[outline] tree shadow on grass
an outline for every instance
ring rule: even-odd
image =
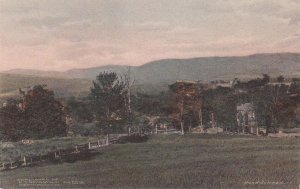
[[[85,150],[87,151],[82,151],[79,153],[75,153],[62,155],[58,158],[55,159],[55,158],[48,162],[53,163],[74,163],[78,161],[88,161],[90,160],[95,156],[103,153],[101,151],[91,150]]]
[[[144,136],[136,135],[132,135],[130,136],[123,136],[119,138],[118,143],[122,144],[129,143],[140,143],[147,142],[147,141],[149,137],[145,135]]]

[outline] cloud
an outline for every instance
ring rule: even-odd
[[[45,27],[58,27],[65,24],[69,19],[68,17],[58,16],[45,16],[43,17],[38,17],[24,18],[20,20],[19,19],[19,24],[25,27],[34,27],[38,28]]]
[[[290,19],[290,20],[289,24],[292,25],[300,25],[300,13],[293,15]]]
[[[235,55],[240,55],[273,51],[294,51],[298,46],[299,22],[300,2],[295,0],[253,0],[249,1],[231,0],[226,1],[222,0],[209,1],[205,0],[162,0],[158,1],[148,0],[91,0],[87,1],[81,0],[64,1],[56,0],[28,0],[24,1],[12,0],[1,0],[0,5],[0,70],[23,67],[30,68],[64,70],[71,68],[97,66],[107,64],[127,64],[138,65],[155,59],[168,58],[180,58],[200,56]]]

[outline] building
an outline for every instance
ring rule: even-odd
[[[254,107],[252,103],[245,103],[238,106],[237,107],[237,118],[238,132],[247,133],[258,134],[258,129],[256,121],[256,117]]]

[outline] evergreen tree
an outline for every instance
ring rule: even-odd
[[[102,132],[108,134],[114,131],[122,130],[123,129],[122,125],[127,122],[127,111],[126,106],[127,96],[127,92],[124,82],[119,78],[117,74],[113,72],[111,73],[103,72],[98,75],[95,81],[93,81],[93,86],[91,89],[90,97],[92,105],[93,111],[97,120],[98,125]]]

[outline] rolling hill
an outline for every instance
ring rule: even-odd
[[[153,61],[140,66],[132,66],[131,69],[137,80],[142,83],[147,82],[153,83],[164,82],[172,82],[179,79],[196,80],[204,80],[209,81],[217,79],[231,79],[235,77],[249,77],[258,76],[264,73],[275,75],[300,76],[300,53],[275,53],[273,54],[256,54],[248,56],[224,57],[206,57],[186,59],[168,59]],[[54,77],[85,78],[94,79],[98,73],[104,71],[125,72],[129,66],[115,65],[107,65],[103,66],[83,69],[72,69],[65,72],[45,71],[32,70],[22,69],[10,70],[2,73],[20,74],[40,76]]]
[[[4,98],[14,96],[18,94],[18,89],[21,88],[25,88],[25,89],[37,84],[46,85],[48,89],[54,90],[56,97],[64,97],[74,95],[76,96],[81,95],[85,95],[89,90],[92,83],[91,80],[85,79],[76,79],[59,78],[43,77],[23,75],[13,74],[8,74],[0,73],[0,98]]]
[[[274,76],[283,75],[286,77],[300,77],[300,53],[275,53],[271,54],[257,54],[246,56],[224,57],[206,57],[186,59],[168,59],[153,61],[140,66],[131,66],[131,74],[135,77],[137,87],[146,92],[153,91],[159,91],[165,89],[167,85],[179,80],[198,80],[209,81],[222,79],[229,80],[235,78],[251,78],[258,77],[265,73]],[[25,86],[33,82],[42,81],[51,87],[58,88],[59,91],[63,91],[70,87],[70,91],[78,90],[83,91],[91,85],[86,85],[101,72],[106,71],[111,71],[119,73],[125,73],[129,66],[113,65],[104,66],[82,69],[72,69],[64,72],[44,71],[20,69],[7,71],[3,73],[30,75],[34,75],[30,77],[21,76],[24,77],[18,81],[8,83],[4,82],[6,86],[3,88],[16,88],[11,86],[13,86],[20,82],[25,84]],[[0,79],[8,80],[2,75]],[[60,77],[60,79],[53,78],[55,77]],[[1,87],[1,81],[0,82],[0,89]]]
[[[136,73],[136,77],[142,82],[150,81],[154,83],[163,81],[166,82],[172,82],[178,79],[187,80],[200,80],[209,81],[221,79],[232,79],[236,77],[241,78],[251,78],[260,76],[265,73],[275,76],[281,75],[290,76],[288,77],[300,76],[300,54],[285,53],[283,54],[258,54],[241,57],[210,57],[204,58],[182,59],[169,59],[156,61],[137,67]]]

